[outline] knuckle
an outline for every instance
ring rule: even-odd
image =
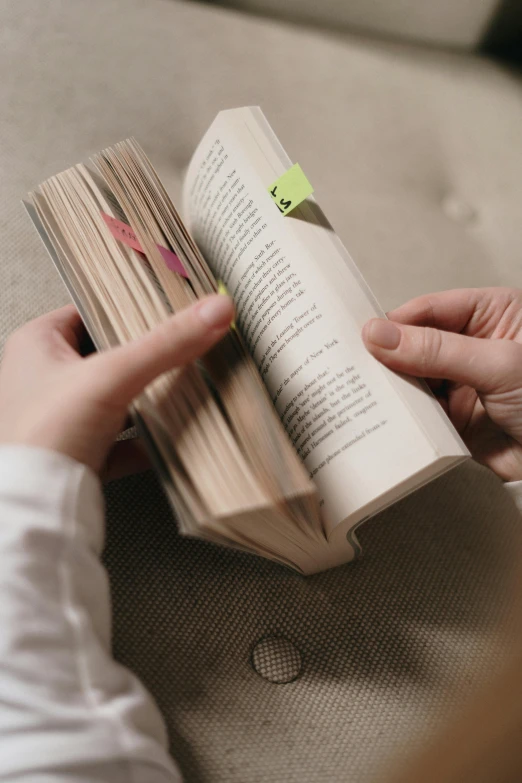
[[[421,334],[420,355],[420,360],[421,368],[427,376],[440,362],[443,348],[443,336],[441,331],[430,327],[424,327]]]

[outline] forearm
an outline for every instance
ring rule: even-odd
[[[138,680],[112,659],[110,652],[110,600],[107,576],[98,558],[103,544],[103,504],[98,478],[81,465],[58,454],[20,447],[0,447],[0,782],[14,780],[35,783],[51,780],[79,783],[135,783],[172,783],[180,779],[166,751],[165,729],[156,707]]]

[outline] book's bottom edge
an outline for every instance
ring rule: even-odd
[[[383,493],[348,516],[337,525],[333,529],[328,536],[328,542],[334,548],[340,541],[346,539],[354,550],[355,558],[359,557],[362,552],[356,533],[359,528],[368,521],[405,498],[443,475],[469,459],[469,455],[465,454],[448,457],[442,457],[434,463],[419,470],[391,489]]]

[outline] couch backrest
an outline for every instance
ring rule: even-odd
[[[240,9],[306,23],[314,23],[329,27],[340,27],[369,34],[415,40],[436,45],[466,49],[475,49],[488,40],[490,30],[495,29],[497,38],[505,36],[509,37],[513,30],[512,19],[516,18],[519,32],[522,26],[522,0],[221,0],[225,4]],[[507,16],[510,24],[499,24]]]

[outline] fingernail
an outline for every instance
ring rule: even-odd
[[[396,349],[399,345],[401,338],[401,330],[392,322],[385,319],[373,319],[369,324],[365,330],[365,334],[367,341],[383,349],[391,350]]]
[[[205,299],[199,304],[198,311],[198,315],[207,327],[212,328],[218,328],[230,325],[233,315],[231,301],[230,297],[220,294],[211,296]]]

